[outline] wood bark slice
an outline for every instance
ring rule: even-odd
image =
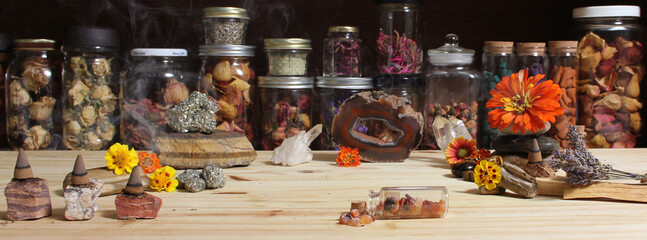
[[[203,168],[210,164],[215,164],[222,168],[226,168],[236,166],[247,166],[256,159],[257,154],[250,142],[245,136],[237,133],[221,130],[217,130],[213,133],[208,135],[197,133],[173,133],[157,136],[153,140],[157,148],[160,164],[164,166],[168,165],[178,169]]]
[[[504,162],[501,171],[502,179],[498,186],[505,188],[522,196],[528,198],[534,198],[538,193],[538,187],[535,178],[528,174],[522,169],[517,166],[510,163]]]
[[[109,170],[107,167],[101,167],[99,168],[87,169],[87,177],[103,181],[104,183],[100,196],[105,196],[117,194],[121,192],[125,188],[130,176],[129,174],[118,175],[114,174],[113,170]],[[63,190],[71,183],[71,173],[68,173],[65,178],[63,182]],[[149,186],[149,178],[142,171],[141,176],[143,186]]]

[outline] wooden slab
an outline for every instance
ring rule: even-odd
[[[640,202],[647,203],[647,184],[617,183],[619,182],[598,182],[583,186],[579,185],[573,186],[565,182],[566,178],[562,176],[547,178],[537,178],[537,181],[539,189],[539,195],[550,196],[559,196],[564,198],[562,199],[610,199],[624,201]]]

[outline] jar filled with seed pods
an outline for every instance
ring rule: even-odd
[[[61,96],[61,71],[62,55],[54,40],[44,39],[16,39],[15,44],[15,57],[7,71],[5,84],[6,94],[6,115],[8,140],[12,149],[39,150],[60,148],[61,116],[60,100]]]
[[[323,77],[361,77],[360,51],[361,47],[361,41],[359,38],[359,28],[351,26],[334,26],[329,28],[327,36],[324,40],[323,71]]]
[[[210,7],[204,9],[203,21],[205,36],[205,45],[218,45],[233,44],[240,45],[245,44],[245,40],[247,28],[249,21],[249,17],[247,12],[244,8],[228,7]]]
[[[217,128],[223,130],[237,132],[247,136],[250,141],[253,142],[255,132],[252,125],[252,113],[251,109],[252,105],[253,87],[255,83],[255,72],[249,64],[254,56],[255,46],[233,45],[208,45],[200,47],[200,55],[202,59],[202,79],[199,87],[201,92],[205,93],[212,97],[218,102],[220,109],[216,114],[219,124]]]
[[[119,38],[115,29],[92,27],[71,27],[67,29],[64,47],[63,101],[63,118],[64,122],[63,141],[67,149],[78,150],[94,150],[107,149],[116,140],[115,136],[118,132],[119,120],[119,109],[118,102],[120,87],[119,80],[120,64],[118,56]]]
[[[125,72],[122,82],[121,114],[120,135],[121,143],[129,145],[139,150],[148,149],[155,149],[151,139],[159,134],[168,132],[167,127],[167,110],[186,99],[192,91],[196,90],[198,78],[190,73],[188,57],[186,49],[158,48],[137,48],[131,50],[131,60]]]
[[[564,115],[556,116],[556,120],[547,134],[548,135],[557,139],[561,143],[562,147],[567,147],[567,134],[569,124],[576,125],[577,113],[577,92],[578,66],[577,41],[549,41],[549,74],[546,78],[551,80],[560,86],[562,93],[559,103],[564,111]]]
[[[311,42],[309,39],[295,38],[269,38],[264,40],[264,49],[268,56],[269,76],[308,76],[308,64],[309,56],[312,50],[311,46]]]

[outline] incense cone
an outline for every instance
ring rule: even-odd
[[[33,173],[30,165],[26,156],[26,155],[22,149],[19,149],[19,151],[14,171],[14,178],[22,180],[25,179],[34,178]]]
[[[532,141],[532,146],[531,151],[529,151],[528,157],[528,161],[531,162],[542,162],[542,155],[538,144],[537,139],[533,138]]]
[[[141,166],[135,166],[132,170],[130,177],[126,186],[123,190],[125,193],[135,195],[139,195],[143,193],[144,188],[141,179],[141,173],[142,171]]]
[[[90,181],[86,169],[82,155],[78,155],[75,162],[74,167],[72,174],[71,181],[72,185],[78,186],[81,185],[85,185],[89,183]]]

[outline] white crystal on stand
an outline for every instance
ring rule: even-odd
[[[285,166],[292,166],[303,163],[311,161],[313,157],[311,150],[309,147],[310,143],[318,136],[322,133],[322,125],[318,124],[306,132],[302,130],[298,135],[290,137],[284,140],[280,146],[274,149],[273,154],[271,161],[276,164],[281,164]]]
[[[447,147],[452,140],[457,137],[462,137],[471,140],[472,138],[467,129],[462,121],[452,116],[452,117],[447,118],[440,116],[436,116],[432,125],[433,130],[436,142],[442,151],[444,152]]]

